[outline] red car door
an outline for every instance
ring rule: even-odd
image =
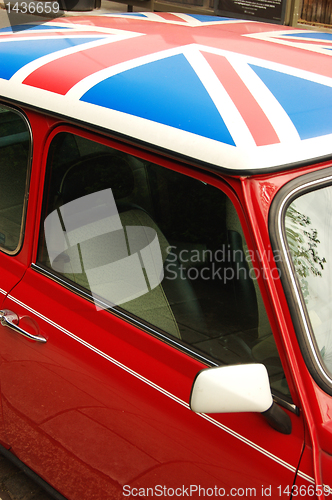
[[[296,414],[258,286],[250,276],[250,262],[243,258],[248,249],[238,215],[242,211],[236,197],[227,185],[214,177],[185,168],[164,162],[157,164],[147,154],[140,158],[131,151],[125,153],[90,135],[63,128],[54,132],[50,138],[39,235],[31,265],[3,303],[5,318],[0,329],[1,377],[3,411],[8,443],[16,456],[69,499],[122,498],[132,496],[211,496],[250,496],[279,498],[286,487],[293,485],[303,446],[304,432],[302,419]],[[204,367],[259,362],[267,367],[273,393],[279,397],[292,424],[291,434],[283,434],[273,429],[260,413],[196,414],[189,409],[190,392],[196,374]]]

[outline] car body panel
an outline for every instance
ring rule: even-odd
[[[277,257],[269,235],[269,215],[273,200],[282,187],[296,178],[331,166],[329,160],[315,164],[315,159],[331,155],[330,93],[331,89],[330,35],[244,21],[177,14],[139,13],[54,20],[12,33],[10,29],[0,30],[0,57],[6,57],[6,63],[0,70],[1,102],[25,114],[32,130],[33,150],[28,204],[22,246],[15,256],[0,252],[2,308],[18,315],[20,328],[46,339],[45,345],[28,339],[0,324],[0,370],[3,426],[0,430],[0,442],[25,464],[68,499],[118,498],[155,494],[201,497],[203,487],[208,496],[247,496],[288,498],[294,483],[303,498],[313,497],[309,485],[329,484],[331,475],[332,435],[330,413],[332,398],[315,383],[302,355],[284,287],[279,279]],[[47,159],[52,153],[52,140],[65,132],[127,154],[219,189],[231,201],[242,228],[256,273],[257,282],[292,399],[273,397],[293,424],[290,436],[277,432],[259,413],[196,414],[188,407],[194,378],[201,369],[218,364],[213,358],[122,310],[100,308],[81,288],[38,262],[48,189],[44,188]],[[31,47],[22,53],[20,46]]]

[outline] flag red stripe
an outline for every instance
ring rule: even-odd
[[[234,69],[225,57],[220,56],[205,52],[204,51],[203,55],[214,71],[237,108],[250,131],[254,139],[257,146],[260,146],[281,143],[273,127],[263,111],[248,89]]]
[[[186,21],[175,15],[171,13],[158,13],[158,17],[160,17],[165,20],[168,21],[173,21],[185,23],[187,24],[187,21]]]
[[[105,68],[143,56],[167,49],[177,45],[169,41],[164,40],[162,36],[147,37],[143,35],[138,37],[133,44],[132,39],[123,40],[109,45],[104,45],[92,48],[59,58],[42,66],[30,74],[23,82],[24,84],[50,91],[58,94],[65,95],[73,86],[84,78],[92,74]],[[121,43],[121,50],[116,47],[117,43]],[[65,74],[65,78],[60,77]]]

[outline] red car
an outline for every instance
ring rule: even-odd
[[[138,497],[188,497],[327,498],[332,495],[332,270],[332,55],[332,35],[240,20],[184,14],[134,13],[67,18],[0,30],[0,234],[1,298],[0,355],[1,407],[0,430],[1,452],[30,470],[51,487],[55,498],[98,500]]]

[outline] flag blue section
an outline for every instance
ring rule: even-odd
[[[71,29],[73,29],[69,27],[65,27],[49,26],[45,24],[33,25],[25,24],[21,24],[23,25],[18,25],[6,27],[0,29],[0,33],[16,33],[23,29],[24,32],[51,30],[55,31],[53,30],[59,31]]]
[[[211,16],[207,15],[197,14],[189,14],[189,16],[203,23],[217,22],[220,21],[220,22],[225,21],[230,21],[228,20],[236,21],[236,19],[231,19],[228,17]]]
[[[316,39],[321,40],[332,41],[332,33],[320,32],[310,32],[306,33],[300,32],[302,33],[286,33],[287,38],[290,37],[295,38],[299,38]]]
[[[185,57],[181,54],[134,68],[106,79],[91,88],[87,93],[82,96],[81,100],[104,107],[123,112],[186,131],[234,146],[234,142],[222,118],[202,83]]]
[[[0,67],[0,78],[8,80],[21,68],[27,64],[41,57],[63,49],[67,49],[72,47],[104,38],[101,36],[99,37],[65,38],[49,39],[36,39],[6,42],[0,40],[0,58],[1,62]]]
[[[307,139],[322,136],[332,133],[332,122],[331,118],[332,110],[332,88],[325,85],[314,82],[280,72],[253,65],[251,67],[273,94],[286,112],[293,123],[299,134],[301,139]]]

